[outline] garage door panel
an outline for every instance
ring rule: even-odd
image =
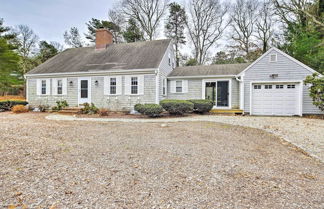
[[[256,84],[261,85],[261,89],[254,89],[252,85],[252,114],[257,115],[299,115],[299,88],[300,88],[299,84],[291,83],[295,85],[295,88],[287,88],[287,83],[279,83],[274,84]],[[272,89],[265,89],[265,85],[272,85]],[[276,88],[276,85],[283,85],[283,88]]]

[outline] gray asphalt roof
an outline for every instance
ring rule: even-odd
[[[87,47],[68,49],[60,53],[27,73],[28,74],[60,73],[73,72],[83,72],[120,69],[138,69],[157,68],[159,65],[163,57],[170,42],[170,39],[165,39],[161,40],[147,41],[141,42],[129,43],[113,44],[108,46],[107,49],[97,50],[93,47]]]
[[[236,75],[248,67],[251,63],[243,63],[239,64],[223,64],[207,65],[193,66],[179,67],[174,69],[168,76],[168,77],[187,76],[200,76],[221,75]]]

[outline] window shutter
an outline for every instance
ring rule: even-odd
[[[182,80],[182,93],[188,93],[188,80]]]
[[[63,95],[67,95],[67,78],[63,78],[62,81],[62,89],[63,87],[62,91]]]
[[[121,95],[122,93],[122,76],[116,76],[116,95]]]
[[[46,95],[50,95],[50,91],[51,89],[50,90],[51,84],[50,86],[51,80],[52,79],[46,79]]]
[[[171,86],[170,91],[172,93],[176,93],[176,81],[174,80],[173,79],[170,83]]]
[[[139,77],[138,75],[138,94],[140,95],[144,95],[144,75],[140,75]]]
[[[104,79],[104,95],[109,95],[110,91],[110,77],[105,76]]]
[[[41,95],[41,79],[37,79],[36,82],[36,91],[37,95]]]
[[[125,76],[125,95],[131,95],[131,76]]]
[[[53,85],[52,86],[52,93],[53,95],[57,95],[57,79],[56,78],[52,79],[53,84],[52,82]]]

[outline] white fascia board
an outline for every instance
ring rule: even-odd
[[[171,79],[176,79],[191,78],[234,78],[238,75],[207,75],[203,76],[204,75],[200,76],[170,76],[166,78]]]
[[[250,82],[251,84],[260,83],[260,84],[265,83],[299,83],[304,81],[300,80],[283,80],[269,81],[265,81],[259,80],[257,81],[252,81]]]
[[[149,68],[145,69],[139,69],[121,70],[97,71],[78,72],[71,72],[57,73],[53,73],[35,74],[27,74],[23,75],[27,78],[28,77],[54,77],[61,76],[65,77],[70,76],[76,77],[90,75],[100,75],[119,74],[129,74],[138,73],[136,74],[143,73],[154,73],[159,69],[157,68]]]

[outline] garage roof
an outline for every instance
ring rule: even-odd
[[[174,69],[169,75],[169,77],[173,77],[192,76],[202,76],[223,75],[236,75],[248,67],[251,63],[241,63],[239,64],[219,64],[204,66],[203,65],[197,66],[193,66],[179,67]]]

